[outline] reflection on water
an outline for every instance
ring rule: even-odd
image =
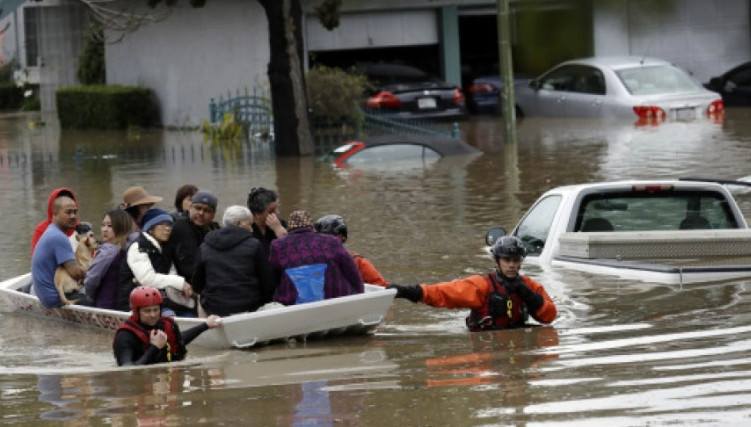
[[[464,328],[465,311],[437,309],[398,300],[375,336],[305,343],[294,342],[244,351],[217,352],[193,346],[186,361],[169,367],[115,368],[110,335],[98,331],[32,319],[20,314],[0,313],[0,411],[5,422],[29,425],[52,419],[66,424],[173,425],[236,423],[262,425],[624,425],[700,424],[741,426],[751,415],[751,327],[749,282],[722,282],[682,288],[527,266],[522,270],[544,284],[559,307],[559,319],[551,326],[470,335]],[[310,158],[275,159],[263,141],[210,144],[198,133],[153,131],[107,132],[59,132],[53,119],[45,126],[28,128],[29,116],[0,119],[0,203],[3,215],[0,266],[4,278],[29,271],[29,242],[33,226],[44,218],[49,191],[59,186],[71,187],[79,198],[81,219],[98,223],[103,212],[116,205],[126,187],[139,184],[165,199],[160,206],[169,209],[175,189],[188,182],[218,193],[220,212],[231,204],[243,204],[252,186],[267,186],[280,191],[282,217],[295,209],[308,209],[315,217],[336,212],[348,221],[348,247],[368,257],[388,280],[404,284],[441,281],[490,271],[492,264],[481,241],[488,226],[501,225],[510,229],[541,192],[558,185],[599,180],[696,175],[736,178],[751,175],[751,110],[729,110],[724,124],[699,122],[640,127],[617,121],[530,119],[520,120],[518,144],[504,144],[502,122],[488,115],[462,124],[464,138],[485,153],[477,157],[444,158],[434,164],[371,166],[342,171]],[[751,196],[747,191],[736,196],[745,212],[751,212]]]

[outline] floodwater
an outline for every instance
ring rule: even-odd
[[[6,425],[256,425],[413,425],[436,426],[501,425],[549,426],[744,425],[751,423],[751,298],[746,281],[719,282],[683,288],[529,267],[521,270],[544,284],[557,304],[560,316],[551,326],[488,333],[468,333],[464,327],[465,310],[437,309],[398,299],[374,335],[324,341],[292,342],[245,350],[210,350],[192,346],[186,361],[177,364],[134,369],[116,368],[111,353],[112,336],[100,331],[28,318],[19,314],[0,312],[0,423]],[[0,204],[3,232],[0,236],[0,272],[5,279],[29,271],[29,242],[34,225],[45,217],[48,193],[59,185],[72,188],[79,198],[81,219],[97,224],[129,185],[142,185],[152,194],[164,196],[161,206],[170,210],[175,189],[186,182],[217,192],[221,211],[231,204],[244,204],[249,190],[256,185],[278,189],[283,217],[298,208],[310,211],[314,217],[338,212],[349,222],[349,246],[369,258],[389,281],[406,284],[442,281],[490,271],[493,263],[484,251],[483,234],[492,224],[510,228],[543,191],[562,184],[628,178],[700,176],[735,178],[751,175],[751,110],[729,110],[724,124],[701,122],[638,126],[632,123],[579,120],[521,120],[517,143],[503,142],[501,120],[482,116],[462,125],[462,137],[485,152],[479,157],[443,159],[435,164],[372,165],[360,170],[338,171],[311,158],[275,159],[263,143],[212,145],[193,132],[61,132],[49,117],[44,126],[32,125],[40,119],[34,114],[0,118]],[[737,194],[744,211],[751,212],[751,194]]]

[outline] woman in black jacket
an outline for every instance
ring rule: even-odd
[[[194,291],[200,295],[200,303],[207,315],[227,316],[237,313],[254,311],[271,300],[275,288],[272,284],[267,254],[260,241],[253,237],[251,230],[252,216],[250,210],[244,206],[234,205],[226,209],[223,218],[223,227],[208,234],[200,246],[191,283]]]

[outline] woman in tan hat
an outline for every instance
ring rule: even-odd
[[[133,186],[125,190],[120,208],[126,210],[131,216],[138,227],[141,228],[141,221],[143,214],[155,204],[163,200],[163,197],[153,196],[149,195],[143,187],[139,186]]]

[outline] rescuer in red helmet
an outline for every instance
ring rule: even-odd
[[[116,332],[113,344],[113,350],[118,365],[144,365],[182,360],[187,352],[186,346],[199,335],[206,330],[220,326],[220,317],[213,315],[208,317],[204,323],[189,329],[182,333],[172,317],[161,317],[161,306],[163,299],[157,288],[138,286],[131,293],[129,299],[132,312],[131,317],[122,324]]]

